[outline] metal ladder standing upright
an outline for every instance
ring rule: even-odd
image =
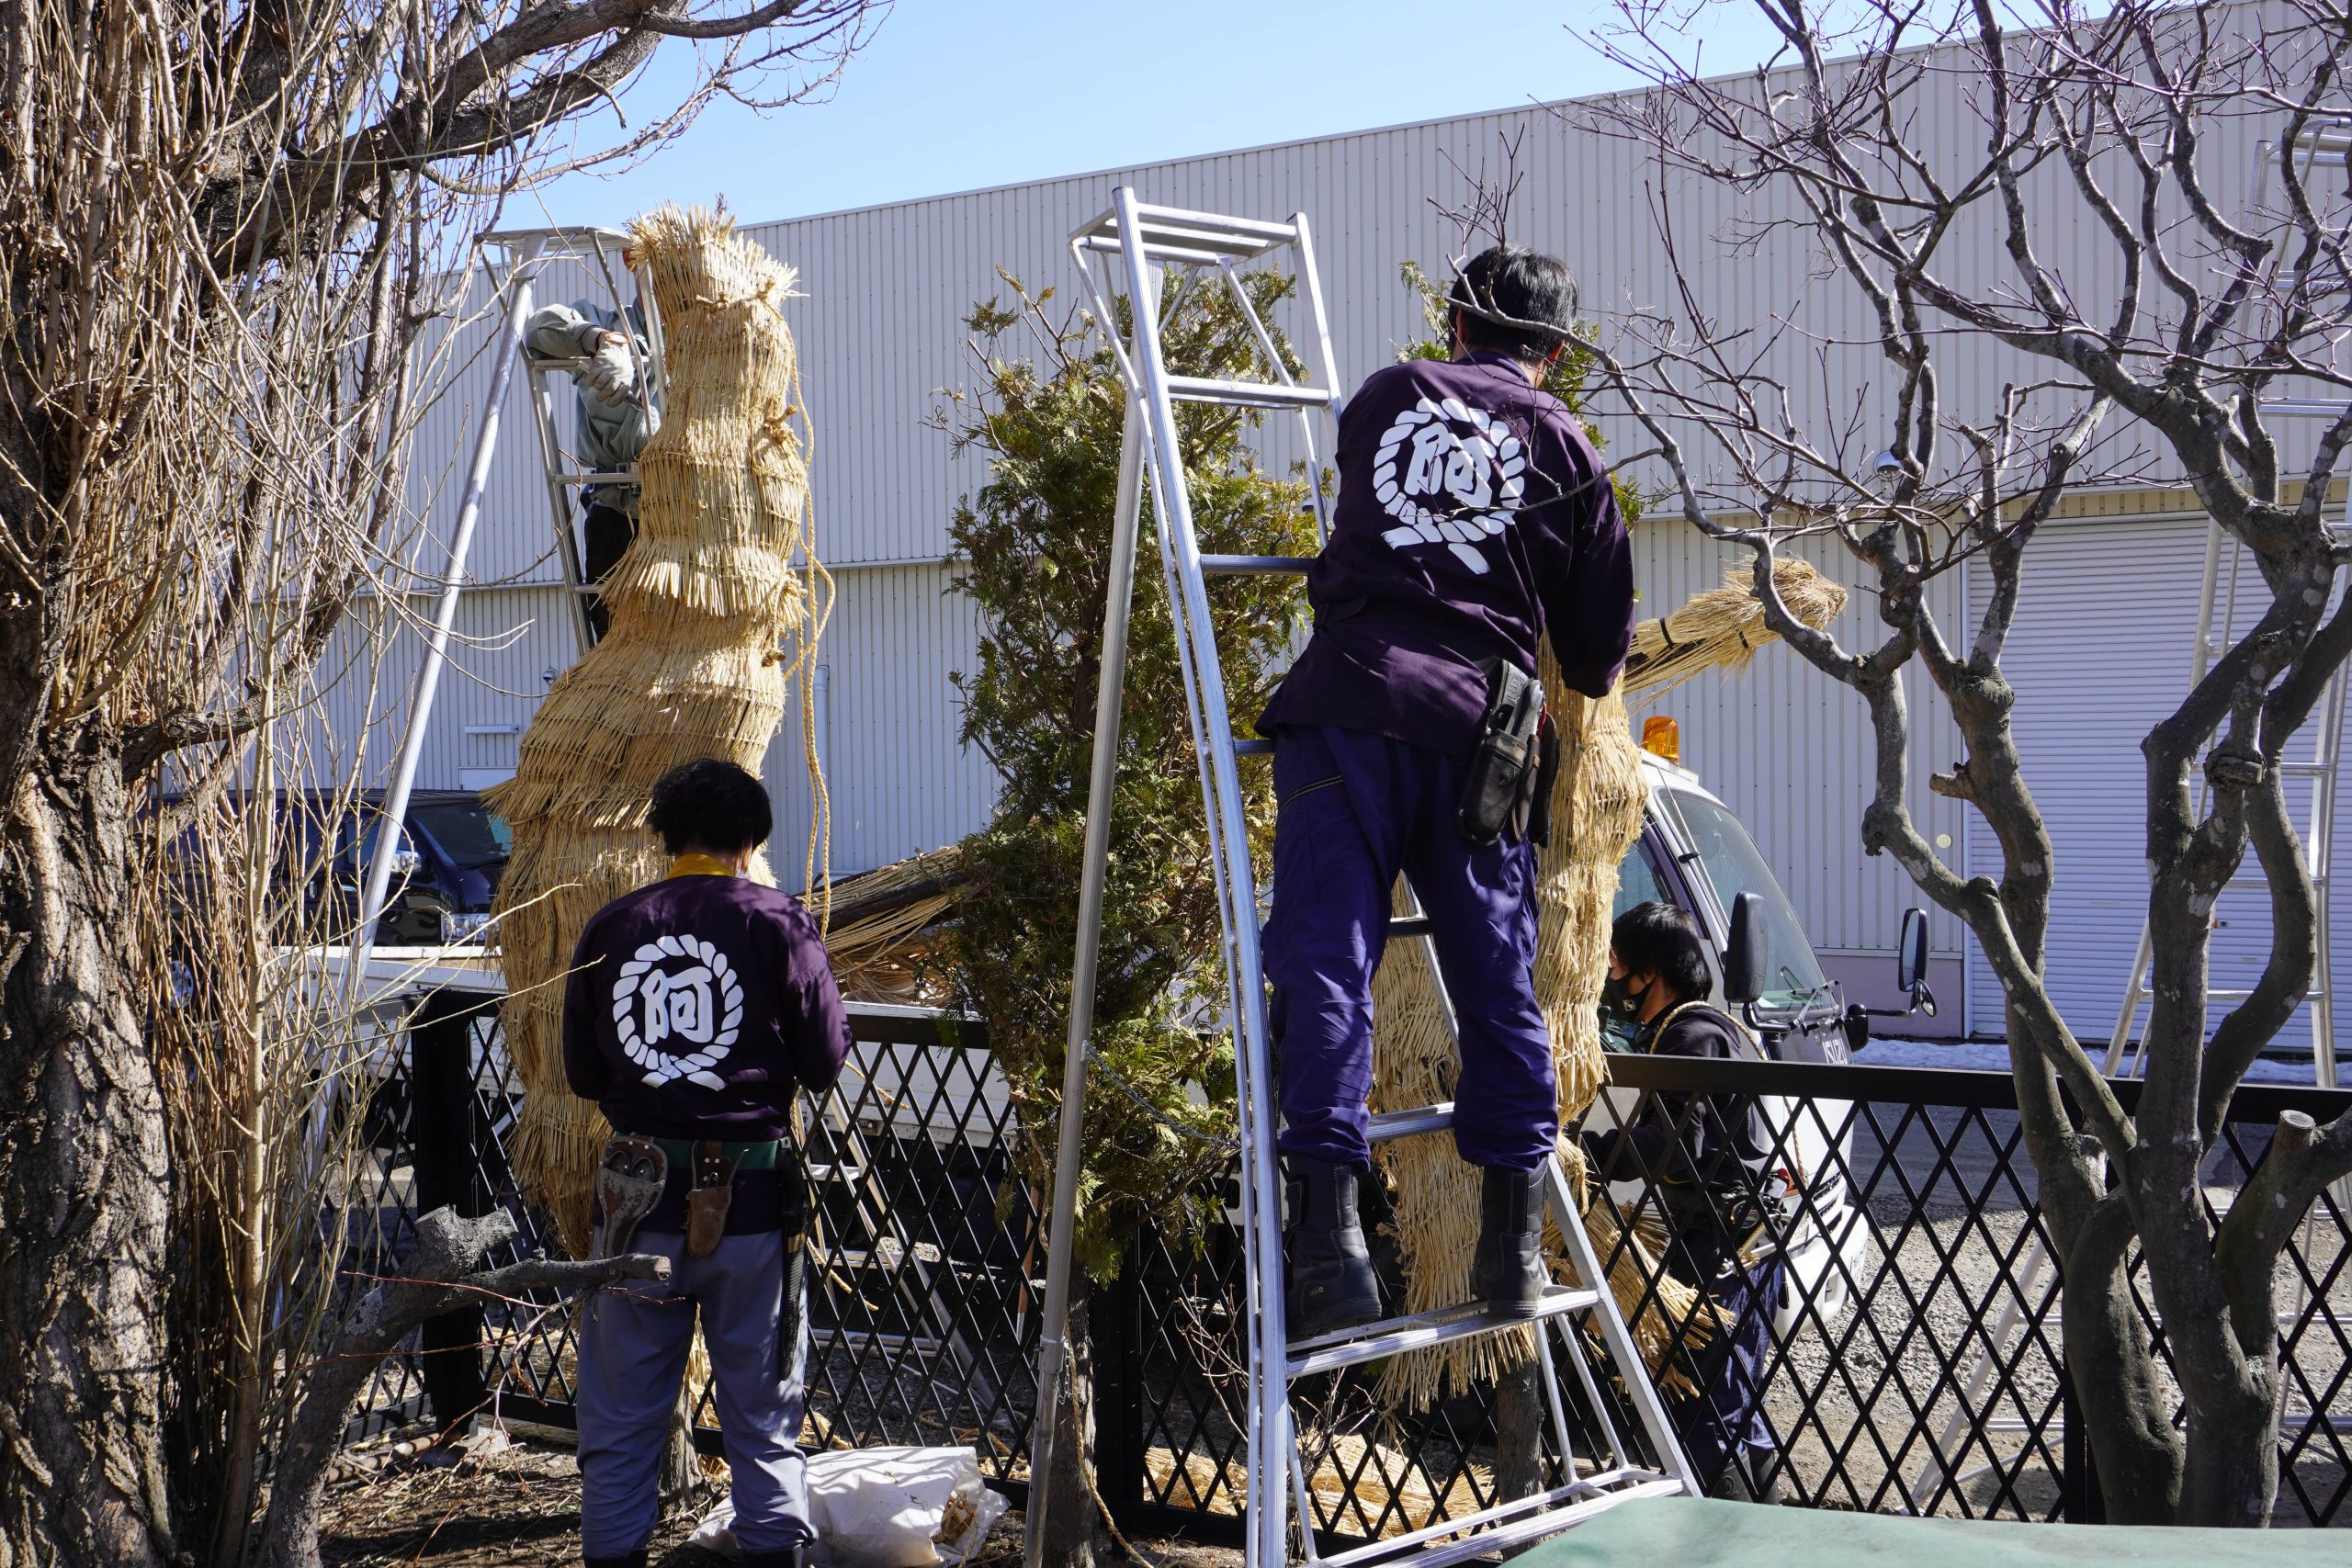
[[[1111,256],[1133,306],[1131,343],[1113,344],[1127,393],[1103,641],[1039,1360],[1028,1546],[1031,1568],[1041,1561],[1046,1494],[1069,1359],[1065,1340],[1087,1072],[1140,506],[1148,483],[1200,772],[1222,921],[1228,1026],[1236,1044],[1247,1355],[1247,1560],[1251,1568],[1277,1568],[1292,1560],[1292,1504],[1297,1504],[1304,1559],[1331,1566],[1403,1560],[1431,1568],[1558,1531],[1629,1498],[1696,1492],[1661,1403],[1612,1297],[1557,1162],[1548,1168],[1547,1203],[1583,1288],[1550,1287],[1540,1303],[1536,1336],[1564,1479],[1548,1490],[1327,1557],[1317,1554],[1306,1474],[1293,1433],[1289,1390],[1295,1381],[1528,1323],[1494,1317],[1476,1303],[1395,1318],[1295,1343],[1285,1331],[1279,1179],[1265,986],[1259,946],[1258,900],[1238,760],[1272,751],[1269,741],[1234,739],[1205,584],[1211,575],[1304,574],[1306,558],[1202,554],[1195,538],[1174,410],[1179,401],[1297,413],[1320,536],[1329,532],[1314,416],[1340,403],[1326,314],[1305,215],[1276,223],[1147,206],[1121,186],[1110,209],[1074,232],[1069,246],[1100,322],[1117,319],[1088,258]],[[1239,382],[1177,375],[1164,362],[1158,310],[1169,268],[1221,274],[1275,368],[1275,382]],[[1290,253],[1312,321],[1317,384],[1294,379],[1236,269]],[[1618,1432],[1575,1330],[1581,1322],[1595,1329],[1659,1462],[1637,1462]],[[1601,1431],[1591,1473],[1580,1477],[1547,1328],[1555,1331]],[[1374,1117],[1373,1140],[1445,1133],[1452,1127],[1451,1103]],[[1426,918],[1394,920],[1389,938],[1422,942],[1437,976]]]
[[[467,473],[435,592],[435,605],[383,804],[385,820],[402,822],[437,695],[476,526],[481,515],[514,365],[522,360],[530,380],[539,447],[567,593],[582,652],[594,640],[586,608],[593,587],[584,581],[569,491],[584,485],[635,479],[635,468],[603,474],[571,470],[557,432],[548,377],[577,367],[578,358],[535,360],[528,355],[526,333],[539,273],[549,260],[567,259],[593,266],[625,317],[627,305],[614,267],[628,236],[607,229],[553,227],[495,231],[478,235],[474,245],[492,297],[503,306],[498,338],[489,345],[492,376],[481,404]],[[389,899],[400,833],[381,833],[362,889],[360,919],[350,968],[355,977],[365,973],[377,919]],[[658,313],[650,288],[639,288],[652,363],[643,367],[645,384],[658,389],[664,355]]]

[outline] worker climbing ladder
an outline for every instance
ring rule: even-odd
[[[1340,404],[1328,322],[1305,215],[1274,223],[1147,206],[1121,186],[1111,209],[1075,231],[1069,245],[1100,322],[1118,320],[1089,258],[1104,255],[1134,304],[1130,342],[1113,345],[1128,395],[1114,517],[1055,1187],[1048,1221],[1048,1269],[1039,1356],[1028,1548],[1032,1568],[1040,1561],[1068,1356],[1067,1324],[1094,994],[1140,512],[1148,484],[1189,707],[1223,927],[1227,1021],[1235,1046],[1247,1361],[1246,1558],[1251,1568],[1281,1568],[1297,1555],[1330,1566],[1407,1561],[1431,1568],[1556,1532],[1630,1498],[1694,1491],[1661,1402],[1605,1280],[1557,1162],[1547,1168],[1547,1204],[1580,1286],[1552,1286],[1539,1303],[1536,1337],[1562,1480],[1546,1490],[1326,1557],[1317,1552],[1306,1477],[1293,1431],[1290,1392],[1296,1382],[1403,1353],[1528,1325],[1470,1304],[1393,1318],[1304,1341],[1288,1338],[1283,1293],[1282,1221],[1266,992],[1259,947],[1258,893],[1239,770],[1241,757],[1270,753],[1271,742],[1235,739],[1205,585],[1209,576],[1305,573],[1306,558],[1202,554],[1194,533],[1174,405],[1193,402],[1297,415],[1320,538],[1329,527],[1317,440],[1317,414]],[[1221,276],[1266,353],[1275,381],[1238,381],[1180,375],[1164,362],[1157,307],[1170,269],[1186,269],[1212,285]],[[1238,267],[1288,255],[1312,321],[1315,381],[1294,378],[1242,285]],[[1636,1460],[1609,1414],[1577,1330],[1594,1334],[1656,1459]],[[1448,1132],[1451,1104],[1375,1116],[1374,1141]],[[1594,1419],[1598,1439],[1579,1454],[1554,1371],[1564,1352]],[[1426,919],[1394,920],[1389,940],[1429,942]]]

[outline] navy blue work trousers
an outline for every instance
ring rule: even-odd
[[[1456,823],[1466,760],[1381,736],[1328,727],[1284,727],[1277,741],[1272,767],[1279,805],[1271,914],[1262,937],[1265,968],[1272,987],[1272,1028],[1280,1071],[1283,1151],[1341,1166],[1369,1163],[1367,1098],[1372,1085],[1373,979],[1384,955],[1395,878],[1404,872],[1429,915],[1444,988],[1457,1015],[1461,1050],[1453,1136],[1461,1157],[1475,1165],[1533,1171],[1552,1155],[1558,1128],[1555,1077],[1548,1033],[1533,992],[1532,967],[1536,943],[1533,847],[1522,840],[1473,846]]]
[[[1773,1343],[1772,1325],[1785,1282],[1783,1259],[1774,1255],[1750,1266],[1734,1259],[1709,1287],[1724,1327],[1698,1354],[1691,1371],[1697,1393],[1668,1398],[1668,1412],[1702,1489],[1714,1494],[1728,1466],[1737,1460],[1747,1466],[1751,1495],[1760,1495],[1762,1482],[1776,1467],[1777,1440],[1763,1408]]]

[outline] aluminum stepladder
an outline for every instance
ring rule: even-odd
[[[2352,680],[2341,666],[2326,685],[2305,728],[2311,753],[2279,761],[2282,774],[2309,782],[2302,854],[2315,890],[2316,961],[2312,987],[2297,1007],[2308,1010],[2315,1085],[2336,1088],[2337,1063],[2333,1025],[2329,906],[2336,789]],[[2017,1278],[1920,1476],[1905,1489],[1915,1512],[1926,1509],[1947,1474],[1957,1486],[1983,1473],[1988,1464],[1953,1475],[1955,1447],[1998,1371],[1996,1362],[2030,1310],[2044,1308],[2059,1285],[2047,1250],[2037,1237],[2021,1257]],[[2247,553],[2218,523],[2209,521],[2203,562],[2200,610],[2188,682],[2192,691],[2233,640],[2238,585]],[[2132,1031],[2151,999],[2152,933],[2145,920],[2102,1065],[2105,1075],[2139,1076],[2146,1067]],[[2335,418],[2342,407],[2298,400],[2264,404],[2265,413]],[[2243,868],[2222,888],[2223,897],[2268,891],[2262,873]],[[2252,993],[2242,987],[2208,987],[2209,1004],[2240,1003]],[[2278,1309],[2282,1329],[2300,1320],[2307,1303],[2299,1280],[2294,1304]],[[2282,1419],[2319,1419],[2352,1430],[2352,1417],[2288,1410]],[[2008,1416],[1981,1424],[1983,1432],[2024,1430],[2030,1423]],[[2335,1188],[2338,1206],[2352,1213],[2352,1181]],[[2203,816],[2211,789],[2199,774],[2195,813]],[[2317,1203],[2303,1223],[2315,1223]]]
[[[1269,742],[1235,739],[1204,581],[1209,575],[1303,574],[1306,558],[1203,555],[1194,535],[1173,409],[1184,401],[1297,414],[1319,531],[1329,532],[1314,416],[1340,403],[1329,328],[1305,215],[1276,223],[1148,206],[1120,186],[1111,209],[1074,231],[1069,246],[1099,321],[1110,331],[1117,318],[1088,257],[1106,255],[1133,302],[1131,342],[1112,342],[1127,393],[1096,722],[1039,1359],[1028,1540],[1029,1568],[1042,1561],[1046,1501],[1068,1358],[1065,1339],[1089,1051],[1140,509],[1148,484],[1199,766],[1222,921],[1227,1020],[1236,1048],[1247,1352],[1247,1561],[1251,1568],[1280,1568],[1293,1560],[1293,1505],[1305,1559],[1331,1566],[1408,1561],[1431,1568],[1554,1533],[1633,1497],[1695,1493],[1662,1404],[1615,1303],[1557,1162],[1548,1171],[1547,1201],[1582,1288],[1551,1287],[1540,1304],[1536,1337],[1564,1481],[1546,1491],[1326,1557],[1317,1553],[1306,1475],[1293,1434],[1289,1389],[1294,1381],[1521,1325],[1466,1305],[1395,1318],[1301,1342],[1288,1339],[1283,1301],[1282,1221],[1267,1011],[1239,758],[1271,752]],[[1275,383],[1222,381],[1173,374],[1162,356],[1158,305],[1170,268],[1222,275],[1277,370]],[[1317,385],[1293,379],[1241,284],[1237,266],[1288,255],[1312,322]],[[1581,1321],[1595,1329],[1659,1463],[1636,1462],[1612,1422],[1576,1331]],[[1601,1429],[1595,1472],[1580,1477],[1552,1357],[1555,1331]],[[1446,1103],[1374,1118],[1374,1141],[1450,1131],[1453,1108]],[[1420,941],[1438,975],[1423,917],[1393,921],[1390,939]]]

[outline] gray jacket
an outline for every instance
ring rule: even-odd
[[[650,438],[645,412],[630,402],[608,403],[580,384],[576,371],[576,457],[585,470],[618,469],[635,462]],[[605,331],[621,331],[621,313],[594,299],[579,299],[567,304],[551,304],[534,312],[526,324],[526,351],[535,358],[582,358],[594,352],[595,336]],[[634,485],[603,485],[584,491],[582,501],[636,516],[639,493]],[[640,365],[651,362],[640,306],[628,307],[628,329]]]

